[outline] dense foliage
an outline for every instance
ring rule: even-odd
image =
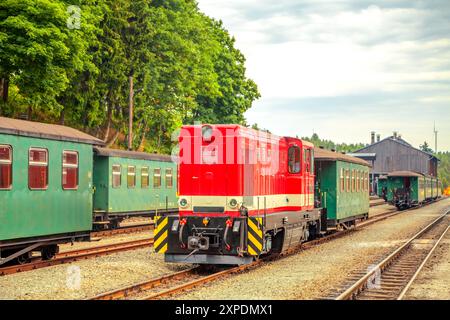
[[[134,88],[133,147],[151,151],[168,152],[171,147],[170,134],[183,123],[191,123],[195,121],[214,123],[236,123],[245,124],[244,113],[259,96],[256,84],[245,76],[245,59],[241,52],[234,47],[235,40],[230,36],[221,23],[201,13],[194,0],[3,0],[0,5],[0,73],[2,98],[0,115],[61,123],[82,129],[103,139],[110,144],[123,144],[128,130],[129,78],[133,78]]]
[[[323,147],[326,149],[331,150],[335,150],[339,152],[350,153],[366,147],[366,145],[362,143],[351,144],[341,143],[336,143],[330,140],[322,139],[320,139],[318,135],[315,133],[310,137],[303,137],[300,139],[305,140],[311,142],[316,146],[319,147]]]
[[[440,161],[438,168],[438,173],[439,177],[442,181],[444,187],[450,187],[450,152],[446,151],[448,152],[438,152],[436,155]]]

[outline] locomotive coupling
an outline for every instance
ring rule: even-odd
[[[209,248],[209,239],[208,237],[196,236],[189,236],[188,239],[188,249],[208,250]]]

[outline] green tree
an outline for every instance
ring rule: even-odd
[[[439,153],[435,154],[438,159],[440,160],[438,168],[438,176],[441,181],[442,181],[444,188],[449,187],[450,187],[450,152],[437,152]]]
[[[8,116],[17,116],[28,111],[29,119],[60,123],[77,127],[119,147],[125,147],[124,137],[128,134],[129,106],[129,76],[134,83],[133,147],[151,151],[168,152],[171,147],[170,133],[180,127],[183,122],[189,123],[195,120],[217,123],[245,123],[244,113],[259,96],[256,85],[253,81],[245,77],[245,58],[234,46],[235,41],[220,23],[201,13],[195,1],[189,0],[23,0],[5,0],[0,5],[0,85],[5,97],[1,111]],[[67,24],[71,17],[70,5],[75,5],[81,10],[79,27],[69,28]]]
[[[419,146],[420,150],[421,150],[428,153],[433,153],[433,151],[429,146],[427,142],[426,141],[421,145]]]
[[[0,75],[3,85],[3,114],[12,116],[26,110],[45,114],[51,117],[59,114],[62,108],[57,98],[68,86],[75,73],[81,70],[90,62],[90,57],[86,53],[86,38],[89,34],[94,22],[89,19],[95,16],[86,12],[82,21],[84,31],[68,27],[67,23],[70,16],[67,3],[61,1],[39,0],[5,0],[0,3],[0,64]],[[8,103],[10,87],[15,94],[13,103]]]
[[[315,133],[310,137],[303,137],[300,139],[308,141],[312,143],[317,147],[324,147],[325,149],[332,150],[332,149],[338,151],[338,152],[351,153],[363,148],[365,145],[361,143],[349,144],[343,143],[339,144],[334,142],[330,140],[322,139]]]
[[[194,109],[192,115],[185,118],[188,123],[196,120],[209,123],[232,123],[245,124],[244,113],[251,107],[253,102],[260,97],[257,87],[253,80],[247,78],[245,74],[245,58],[241,52],[234,47],[235,41],[224,28],[222,22],[210,19],[209,23],[215,39],[219,44],[217,52],[211,52],[213,58],[216,62],[214,68],[217,74],[220,94],[217,96],[211,96],[199,95],[197,99],[198,103]]]

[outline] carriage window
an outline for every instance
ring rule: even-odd
[[[33,148],[29,150],[29,188],[33,190],[39,190],[46,189],[48,185],[48,151],[45,149],[41,149]]]
[[[127,177],[127,184],[128,188],[134,188],[136,184],[136,167],[134,166],[128,166]]]
[[[68,190],[74,190],[78,188],[78,153],[73,151],[63,151],[63,156],[62,179],[62,185],[63,189]]]
[[[115,188],[119,188],[121,185],[121,166],[119,165],[113,165],[112,168],[112,187]]]
[[[147,167],[143,167],[141,170],[141,188],[145,188],[149,187],[149,168]]]
[[[361,190],[361,171],[357,170],[359,171],[356,171],[356,192],[360,192]]]
[[[346,172],[346,191],[349,192],[350,192],[350,170],[347,169]]]
[[[154,168],[153,183],[154,188],[160,188],[161,186],[161,169],[159,168],[155,169]]]
[[[365,190],[364,181],[364,177],[366,173],[364,172],[361,178],[362,190],[363,191],[367,191]]]
[[[300,148],[296,146],[293,146],[288,149],[288,161],[289,173],[300,173],[300,161],[301,155]]]
[[[351,176],[352,182],[352,190],[350,191],[355,192],[356,186],[356,170],[353,169],[352,172],[352,178]]]
[[[369,175],[367,172],[365,175],[365,185],[366,191],[369,191]]]
[[[0,146],[0,189],[10,189],[12,185],[12,150],[11,146],[1,145]]]
[[[173,179],[172,168],[166,168],[165,176],[166,184],[166,188],[172,188],[173,186]]]
[[[362,182],[363,186],[362,189],[363,187],[363,191],[367,191],[366,175],[368,173],[364,173],[362,178]]]
[[[340,175],[340,191],[343,192],[345,191],[345,183],[344,172],[345,172],[343,168],[341,168]]]

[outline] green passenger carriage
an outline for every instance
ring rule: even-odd
[[[398,171],[388,174],[388,201],[400,210],[405,209],[438,199],[442,195],[441,182],[436,177],[423,175],[419,173],[408,171]]]
[[[94,205],[94,227],[99,229],[108,224],[114,229],[122,219],[134,216],[153,216],[157,213],[162,214],[177,212],[178,208],[176,192],[177,188],[177,165],[172,160],[170,156],[101,148],[94,148],[94,184],[95,188]]]
[[[387,189],[388,181],[387,176],[381,176],[378,178],[377,189],[377,195],[381,198],[383,198],[386,202],[387,200]]]
[[[92,163],[93,145],[101,145],[102,141],[72,128],[0,117],[0,265],[12,260],[17,260],[22,263],[29,261],[32,251],[40,251],[44,259],[51,259],[57,252],[59,243],[89,239],[92,222],[92,183],[93,167]]]
[[[322,207],[325,214],[322,216],[327,218],[327,223],[322,223],[330,228],[347,228],[355,224],[357,219],[367,219],[369,210],[369,164],[363,160],[343,154],[326,150],[319,148],[315,148],[316,195],[317,205]]]

